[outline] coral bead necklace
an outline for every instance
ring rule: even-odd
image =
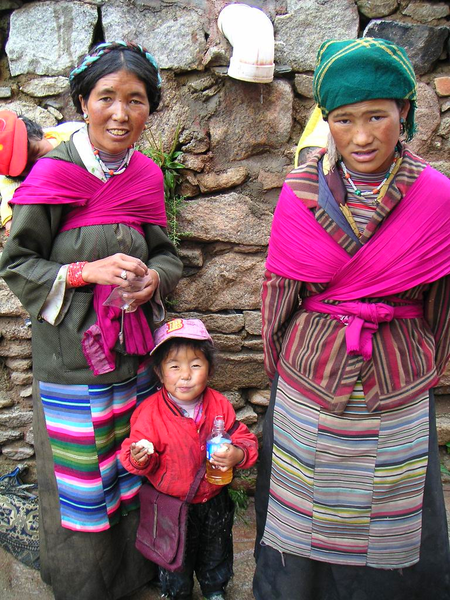
[[[115,175],[119,175],[125,171],[129,163],[134,150],[134,146],[130,146],[129,148],[119,155],[113,155],[103,152],[92,146],[93,153],[102,170],[106,177],[110,177]]]
[[[344,177],[350,185],[357,196],[371,196],[380,194],[381,190],[392,174],[399,159],[399,154],[397,150],[395,152],[393,161],[385,177],[381,183],[376,187],[371,190],[359,190],[353,181],[343,161],[339,161],[339,165],[342,171]],[[377,201],[381,200],[377,197]]]

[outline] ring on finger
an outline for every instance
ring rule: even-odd
[[[120,276],[123,280],[127,280],[127,272],[126,270],[122,270],[121,274],[120,272]]]

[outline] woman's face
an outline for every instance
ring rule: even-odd
[[[375,173],[387,171],[392,162],[396,145],[400,134],[400,117],[406,118],[409,108],[409,102],[405,100],[405,106],[400,110],[395,101],[388,99],[376,99],[343,106],[336,109],[329,114],[328,123],[338,151],[348,169],[363,173]]]
[[[105,76],[98,80],[91,92],[86,102],[80,95],[80,100],[83,112],[87,113],[89,121],[88,130],[90,140],[95,148],[113,154],[119,154],[137,141],[143,130],[150,111],[149,103],[144,83],[129,71],[123,70]]]

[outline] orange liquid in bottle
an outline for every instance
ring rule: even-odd
[[[223,471],[219,468],[211,464],[209,460],[206,461],[206,478],[208,482],[217,485],[227,485],[232,481],[233,477],[233,470],[234,469],[230,468],[225,471]]]

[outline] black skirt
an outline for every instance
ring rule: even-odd
[[[440,468],[435,419],[434,396],[430,390],[430,417],[429,458],[425,484],[422,523],[422,536],[419,562],[413,566],[397,570],[382,570],[369,567],[337,565],[279,552],[268,546],[261,546],[260,541],[264,531],[268,504],[273,442],[273,412],[277,386],[277,377],[272,386],[271,400],[265,419],[263,445],[260,454],[255,502],[257,526],[255,557],[257,563],[253,586],[255,600],[431,600],[450,600],[450,554],[446,515],[440,475]]]

